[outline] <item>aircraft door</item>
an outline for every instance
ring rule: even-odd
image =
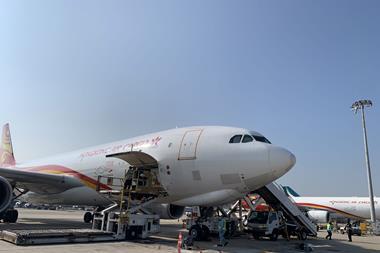
[[[203,130],[202,129],[198,129],[196,130],[192,130],[186,131],[182,139],[180,147],[178,159],[181,160],[192,160],[196,159],[196,154],[198,142],[200,138],[200,136]]]

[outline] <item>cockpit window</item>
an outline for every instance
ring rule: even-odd
[[[271,142],[261,134],[257,132],[254,131],[250,131],[250,133],[252,136],[256,141],[266,143],[271,144]]]
[[[237,135],[233,136],[230,140],[229,143],[240,143],[242,136],[243,135]]]
[[[266,143],[271,144],[271,142],[263,136],[257,136],[253,135],[254,139],[257,141]]]
[[[253,137],[249,135],[244,135],[242,142],[242,143],[246,143],[251,142],[253,141]]]

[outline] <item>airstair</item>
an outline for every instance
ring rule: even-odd
[[[232,203],[228,209],[221,207],[217,207],[217,209],[209,207],[206,212],[201,212],[198,206],[198,211],[194,211],[194,207],[190,216],[186,220],[186,227],[191,235],[197,240],[206,239],[210,233],[217,233],[217,225],[220,217],[224,217],[229,224],[237,225],[240,221],[239,225],[241,229],[245,226],[242,213],[244,208],[242,208],[242,201],[245,201],[250,210],[256,210],[256,208],[264,202],[277,211],[281,211],[287,220],[289,224],[296,227],[295,231],[299,239],[305,240],[309,236],[317,236],[317,229],[315,224],[302,212],[299,209],[292,199],[287,196],[280,185],[273,182],[247,195],[241,200]],[[252,201],[252,194],[257,194],[260,196]],[[233,232],[237,227],[235,226]]]
[[[254,192],[259,194],[266,202],[268,204],[273,208],[279,211],[282,211],[287,219],[289,219],[296,223],[297,226],[309,236],[317,236],[317,229],[315,224],[300,210],[292,199],[286,195],[282,188],[278,183],[272,182],[257,190]]]

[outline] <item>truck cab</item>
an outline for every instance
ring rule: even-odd
[[[281,211],[268,210],[264,211],[257,211],[257,210],[250,213],[247,219],[247,228],[252,234],[255,239],[259,239],[262,237],[268,237],[273,241],[277,240],[279,235],[281,235],[289,240],[290,236],[297,236],[301,240],[306,240],[308,235],[306,231],[302,228],[298,227],[292,220],[286,221],[285,217]]]
[[[247,226],[249,231],[251,231],[255,239],[259,239],[261,237],[268,237],[272,240],[277,240],[278,236],[280,233],[280,219],[279,212],[271,211],[252,211],[249,216]]]

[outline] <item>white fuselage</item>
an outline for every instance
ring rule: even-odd
[[[329,211],[327,212],[334,213],[349,218],[366,219],[370,219],[370,202],[368,197],[292,197],[298,206],[311,210],[311,209]],[[376,218],[380,220],[380,199],[375,197],[375,202]]]
[[[17,165],[18,168],[44,173],[66,174],[75,177],[83,183],[83,187],[77,187],[58,194],[29,194],[28,199],[33,202],[59,204],[94,205],[105,205],[110,201],[95,191],[98,176],[124,177],[130,165],[118,158],[107,158],[106,155],[134,151],[140,151],[150,155],[157,160],[159,173],[158,179],[169,195],[161,202],[183,205],[211,205],[225,203],[235,200],[243,195],[275,180],[291,169],[295,162],[294,156],[287,150],[270,144],[254,140],[246,143],[228,143],[233,135],[250,135],[249,131],[241,128],[223,127],[191,127],[174,129],[133,138],[77,151],[38,161]]]

